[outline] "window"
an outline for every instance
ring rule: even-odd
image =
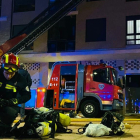
[[[71,16],[73,17],[68,16],[63,18],[62,19],[48,30],[48,52],[59,52],[74,51],[75,49],[75,34],[76,20],[76,16]]]
[[[104,18],[100,18],[102,19],[90,19],[86,20],[86,42],[90,42],[101,41],[106,41],[106,19]]]
[[[22,12],[31,11],[35,11],[35,0],[14,0],[14,12]]]
[[[135,87],[139,88],[140,86],[140,82],[139,81],[140,75],[126,75],[126,87]]]
[[[17,35],[26,25],[13,25],[12,33],[12,37]]]
[[[12,29],[12,33],[11,37],[15,36],[27,25],[13,25]],[[29,47],[24,50],[33,50],[33,43],[32,43],[28,46]]]
[[[130,16],[126,17],[126,29],[127,27],[126,32],[126,44],[129,45],[135,45],[140,44],[140,16]]]
[[[108,68],[106,69],[99,69],[93,70],[93,81],[105,83],[108,83],[109,85],[110,81],[109,70]]]
[[[0,0],[0,17],[1,15],[1,10],[2,0]]]
[[[63,52],[74,51],[75,49],[75,41],[71,41],[64,40],[60,41],[48,41],[48,52]]]
[[[118,73],[115,69],[111,69],[112,73],[113,81],[114,81],[114,85],[118,85],[118,81],[119,83],[118,78]]]

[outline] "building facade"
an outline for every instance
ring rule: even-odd
[[[133,99],[133,104],[140,106],[139,102],[140,98],[139,93],[140,82],[135,77],[139,78],[140,72],[140,9],[139,11],[140,4],[140,0],[84,0],[66,16],[58,22],[47,31],[40,36],[30,45],[28,49],[24,50],[19,54],[21,62],[25,63],[26,67],[25,68],[30,72],[33,82],[32,88],[36,88],[40,86],[46,87],[48,83],[48,79],[52,62],[61,61],[81,61],[84,65],[93,64],[98,64],[101,58],[109,64],[113,66],[117,69],[118,66],[123,66],[125,71],[118,73],[121,75],[126,75],[127,82],[126,95],[131,87],[131,92],[135,92],[136,95]],[[32,20],[56,0],[0,0],[0,44],[2,44],[10,38],[15,36],[21,30]]]

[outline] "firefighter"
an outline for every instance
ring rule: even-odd
[[[29,88],[29,90],[32,84],[32,80],[30,75],[27,70],[24,69],[24,64],[22,63],[20,63],[20,67],[18,71],[18,73],[20,73],[26,80],[27,84]],[[26,114],[30,111],[28,110],[25,111],[23,108],[25,108],[25,104],[23,104],[21,105],[22,109],[20,109],[20,116],[22,117],[26,116],[24,115]],[[20,96],[19,93],[18,96]]]
[[[31,97],[31,93],[29,88],[27,85],[26,81],[23,76],[21,76],[18,72],[19,66],[20,64],[18,56],[13,54],[14,53],[6,53],[8,54],[4,54],[1,59],[1,63],[2,65],[0,69],[0,136],[4,136],[10,129],[13,122],[17,116],[19,112],[20,108],[16,105],[27,102]],[[17,94],[18,92],[21,96],[18,97]]]
[[[24,76],[26,80],[29,87],[30,88],[32,84],[32,80],[30,75],[27,70],[24,69],[24,64],[22,63],[21,62],[20,67],[18,71],[18,73],[19,73],[23,76]]]

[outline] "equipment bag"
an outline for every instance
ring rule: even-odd
[[[43,107],[36,109],[36,113],[37,112],[43,117],[43,121],[44,120],[48,121],[46,120],[51,120],[52,116],[53,117],[55,118],[55,122],[57,126],[57,128],[56,132],[59,133],[72,133],[72,130],[67,128],[70,124],[71,121],[69,116],[66,115],[57,111],[52,110],[54,109],[50,109]],[[50,111],[54,111],[53,113],[49,113]],[[47,115],[48,114],[50,115]]]
[[[27,115],[24,121],[25,123],[25,125],[24,126],[19,128],[19,130],[17,127],[20,123],[20,121],[16,123],[13,127],[11,132],[14,133],[15,137],[18,138],[41,138],[40,134],[38,133],[37,128],[40,126],[40,122],[44,122],[49,123],[48,129],[51,128],[51,131],[47,130],[49,135],[50,135],[50,138],[54,138],[55,130],[55,128],[56,116],[52,114],[54,114],[54,110],[51,110],[44,114],[38,114],[35,109],[31,109],[31,110]],[[48,116],[48,120],[47,118]],[[50,121],[52,122],[49,122]],[[46,129],[45,130],[46,132]]]
[[[89,123],[85,125],[85,126],[78,129],[78,134],[82,134],[85,133],[86,129],[89,125],[89,124],[93,124],[94,123],[90,122]]]
[[[15,124],[11,130],[12,134],[13,132],[16,138],[40,138],[47,135],[50,135],[50,138],[54,138],[55,132],[60,133],[72,133],[72,130],[70,129],[64,128],[67,127],[69,124],[70,126],[70,117],[64,114],[57,112],[59,111],[54,111],[53,109],[49,109],[44,107],[40,107],[42,108],[34,109],[34,108],[29,111],[31,112],[29,112],[24,120],[25,124],[24,126],[18,129],[17,126],[20,124],[21,120]]]
[[[101,124],[102,124],[110,128],[111,128],[112,132],[111,130],[110,136],[111,135],[117,134],[120,135],[124,133],[123,130],[124,130],[124,126],[122,120],[123,122],[124,118],[121,114],[109,111],[107,111],[104,115],[102,119]]]

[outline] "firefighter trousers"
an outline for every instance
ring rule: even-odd
[[[4,124],[9,125],[7,126],[11,126],[13,122],[17,116],[19,112],[20,108],[17,106],[13,106],[9,107],[11,106],[5,106],[7,107],[0,108],[0,121]]]

